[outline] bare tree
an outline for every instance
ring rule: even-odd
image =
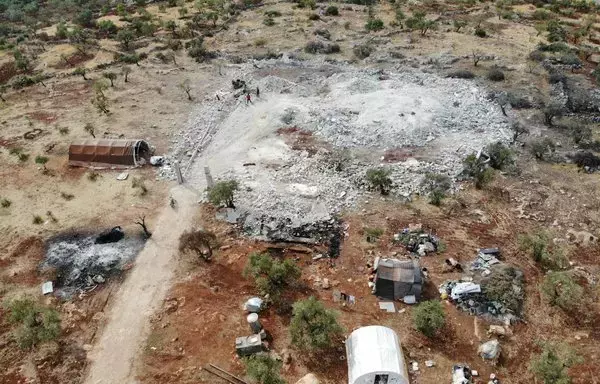
[[[510,126],[513,134],[512,141],[513,143],[517,141],[519,137],[525,134],[529,134],[529,130],[519,122],[518,121],[514,121]]]
[[[134,223],[140,225],[143,231],[145,236],[147,239],[151,237],[152,235],[152,234],[148,229],[145,222],[145,216],[142,216]]]
[[[191,84],[189,79],[187,79],[180,83],[179,86],[187,95],[188,96],[188,100],[192,101],[193,99],[190,93],[191,89]]]
[[[483,55],[481,52],[477,51],[473,51],[472,53],[472,57],[473,63],[475,67],[478,65],[479,61],[481,61],[483,57]]]
[[[90,123],[86,123],[84,127],[84,130],[88,133],[94,138],[96,138],[95,134],[95,130],[93,125]]]
[[[124,82],[128,83],[128,76],[131,72],[132,71],[130,67],[128,66],[124,66],[122,69],[122,73],[124,77]]]

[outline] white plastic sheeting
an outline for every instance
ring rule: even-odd
[[[404,358],[397,335],[392,329],[381,326],[367,326],[356,330],[346,339],[346,346],[348,369],[349,384],[409,384],[409,379]]]

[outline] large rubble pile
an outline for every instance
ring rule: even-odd
[[[273,229],[283,224],[298,228],[310,223],[327,222],[333,215],[360,202],[367,188],[365,177],[366,170],[380,165],[386,151],[410,147],[417,154],[388,164],[394,184],[393,193],[408,198],[411,194],[422,192],[421,182],[427,172],[446,174],[454,179],[461,171],[463,158],[493,141],[508,141],[511,137],[509,127],[499,108],[487,99],[485,92],[466,80],[444,78],[410,69],[382,76],[380,71],[362,70],[347,66],[308,62],[297,62],[285,59],[261,62],[260,72],[249,65],[243,65],[231,73],[232,79],[244,79],[250,88],[260,87],[261,97],[248,107],[239,98],[234,100],[235,90],[222,90],[220,100],[206,100],[190,118],[189,129],[174,138],[172,157],[179,158],[184,166],[202,139],[229,143],[232,158],[251,166],[234,165],[228,169],[218,169],[214,176],[218,179],[236,178],[243,187],[237,197],[239,206],[249,213],[245,227],[252,233],[262,233],[266,220]],[[311,150],[292,148],[279,133],[282,128],[299,128],[313,137],[315,146]],[[342,148],[348,154],[341,167],[336,167],[332,160]],[[193,166],[189,177],[204,178],[204,170]],[[269,75],[262,77],[256,73]]]

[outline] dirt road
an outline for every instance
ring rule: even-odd
[[[108,322],[102,334],[89,355],[91,362],[85,383],[96,384],[134,383],[134,362],[142,347],[148,330],[149,318],[160,305],[169,287],[174,265],[172,261],[178,250],[178,240],[181,233],[190,228],[197,204],[198,194],[185,186],[176,186],[170,192],[177,202],[176,210],[166,205],[155,223],[149,223],[153,235],[137,258],[135,268],[116,293],[116,299],[108,315]]]

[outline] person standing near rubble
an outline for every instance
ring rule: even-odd
[[[256,91],[256,95],[258,99],[260,96],[260,90],[258,86],[257,86]]]
[[[251,98],[250,92],[247,92],[246,95],[246,105],[249,105],[247,104],[252,103]]]

